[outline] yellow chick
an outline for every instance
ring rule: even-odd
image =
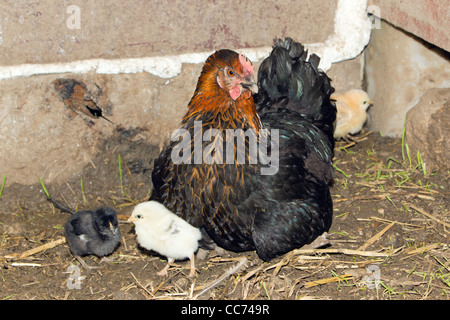
[[[168,262],[164,269],[157,273],[159,276],[167,276],[167,270],[174,260],[189,258],[191,262],[191,267],[189,277],[193,277],[195,273],[194,253],[198,250],[198,243],[201,239],[201,233],[199,229],[194,227],[170,211],[162,204],[155,201],[149,201],[137,205],[134,209],[128,221],[134,223],[137,240],[141,246],[149,250],[153,250],[168,258]]]
[[[344,138],[351,134],[359,133],[367,119],[367,109],[373,102],[370,98],[367,93],[361,90],[354,89],[342,94],[332,94],[330,98],[336,100],[337,113],[335,127],[334,138],[337,139]]]

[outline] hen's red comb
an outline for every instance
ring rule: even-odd
[[[253,75],[254,73],[254,68],[252,63],[248,58],[241,54],[239,54],[239,60],[242,66],[243,70],[246,75]]]

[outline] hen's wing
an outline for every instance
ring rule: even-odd
[[[332,204],[329,188],[333,179],[333,170],[332,163],[334,142],[333,133],[333,123],[336,117],[336,107],[329,97],[334,90],[331,85],[330,80],[318,67],[320,59],[314,53],[308,58],[303,46],[289,38],[276,40],[271,54],[261,64],[258,74],[259,93],[255,96],[263,127],[273,130],[279,130],[279,170],[275,176],[260,176],[254,187],[255,192],[259,198],[252,231],[255,245],[259,256],[266,260],[311,242],[318,236],[329,229],[332,219]]]
[[[275,175],[258,175],[253,184],[253,196],[255,200],[253,208],[247,208],[242,204],[238,205],[240,211],[250,210],[254,211],[254,222],[252,232],[253,239],[258,255],[265,260],[269,260],[278,255],[300,247],[311,242],[318,236],[329,229],[332,219],[332,204],[329,189],[333,177],[331,144],[324,133],[297,113],[287,110],[278,110],[278,112],[265,113],[261,119],[267,128],[279,130],[279,169]]]

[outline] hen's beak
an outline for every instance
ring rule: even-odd
[[[247,89],[253,93],[254,94],[258,93],[258,87],[253,78],[254,77],[249,77],[251,78],[247,78],[246,81],[241,82],[241,86],[245,89]]]

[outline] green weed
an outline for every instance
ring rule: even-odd
[[[88,202],[85,196],[84,190],[83,179],[81,176],[80,180],[81,194],[82,192],[83,203],[87,206],[88,206]]]
[[[0,197],[2,196],[4,189],[6,185],[6,177],[7,179],[6,173],[4,176],[2,185],[0,191]]]
[[[38,175],[38,179],[42,188],[48,199],[50,199],[50,196],[43,182],[39,176]]]
[[[126,191],[125,191],[123,183],[122,163],[122,159],[120,154],[118,154],[118,165],[119,173],[120,187],[122,194],[126,199],[127,200],[132,203],[136,203]]]
[[[346,174],[343,170],[339,169],[334,163],[333,165],[334,169],[338,172],[342,174],[347,178],[351,177],[349,176],[351,175]]]

